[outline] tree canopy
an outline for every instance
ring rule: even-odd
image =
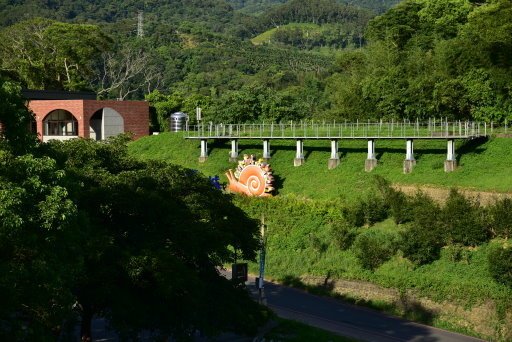
[[[238,257],[254,261],[259,244],[259,225],[232,203],[229,196],[214,188],[208,179],[195,171],[160,162],[141,162],[130,157],[127,152],[127,137],[122,136],[100,143],[84,138],[65,142],[54,141],[13,148],[24,141],[4,139],[0,150],[0,290],[3,299],[0,311],[0,339],[14,341],[37,340],[54,340],[65,335],[67,327],[72,331],[74,322],[80,319],[82,338],[91,339],[91,319],[104,316],[121,337],[133,338],[142,332],[151,334],[155,338],[172,337],[179,340],[188,339],[198,330],[209,337],[223,331],[253,334],[265,318],[264,313],[243,288],[219,275],[218,269]],[[11,105],[23,103],[19,95],[3,83],[0,102],[19,110],[13,113],[20,117],[31,118],[27,108]]]

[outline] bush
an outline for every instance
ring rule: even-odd
[[[471,253],[468,249],[468,247],[464,247],[463,245],[459,244],[455,244],[450,246],[446,246],[443,250],[443,256],[447,259],[452,262],[462,262],[469,265],[471,257]]]
[[[405,257],[417,264],[421,265],[429,263],[439,258],[441,249],[443,246],[444,235],[439,206],[430,198],[422,193],[418,193],[413,199],[411,203],[411,209],[414,220],[405,231],[401,233],[401,241],[400,245]]]
[[[355,240],[353,246],[353,252],[363,268],[370,270],[374,270],[392,257],[396,251],[396,240],[394,234],[385,233],[377,231],[369,230],[358,235]]]
[[[375,180],[378,189],[381,194],[385,204],[387,205],[389,213],[393,218],[396,224],[400,224],[408,222],[412,220],[411,209],[409,201],[407,200],[407,196],[402,192],[394,189],[391,187],[389,182],[384,178],[380,176],[375,176]]]
[[[362,203],[361,201],[356,204],[351,206],[344,207],[342,210],[342,214],[347,223],[351,226],[356,227],[361,227],[365,225],[365,210],[363,202]]]
[[[489,270],[494,279],[498,282],[512,288],[512,248],[509,246],[503,246],[501,247],[497,247],[491,250],[488,256],[488,264]]]
[[[385,220],[388,216],[388,210],[389,208],[384,198],[374,191],[373,191],[368,194],[366,199],[363,203],[363,208],[365,223],[370,226],[378,222]]]
[[[345,207],[343,210],[343,216],[352,227],[361,227],[365,225],[370,226],[378,222],[385,220],[388,216],[388,206],[384,198],[379,193],[372,191],[366,195],[366,198],[361,200],[356,204],[349,207]]]
[[[346,250],[351,247],[357,235],[357,228],[353,228],[346,222],[342,222],[332,227],[331,232],[332,237],[334,242],[338,248],[342,250]]]
[[[467,246],[476,246],[488,240],[488,235],[487,230],[484,224],[483,215],[483,211],[477,202],[472,201],[461,194],[456,190],[452,189],[443,209],[442,220],[446,228],[447,240],[448,244],[454,244],[458,243]]]
[[[496,201],[493,205],[489,207],[489,230],[494,237],[500,237],[508,239],[512,237],[512,199],[507,198],[500,200]]]

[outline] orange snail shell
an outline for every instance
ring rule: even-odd
[[[233,192],[243,193],[250,196],[262,197],[265,196],[271,196],[271,194],[265,192],[266,185],[266,181],[264,176],[264,172],[260,166],[254,165],[248,165],[241,171],[238,181],[230,169],[226,175],[229,181],[228,189]]]

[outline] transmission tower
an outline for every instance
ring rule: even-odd
[[[140,37],[144,37],[143,17],[143,12],[141,9],[138,13],[137,33],[137,36]]]

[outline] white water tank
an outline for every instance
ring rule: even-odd
[[[187,121],[188,121],[188,116],[186,113],[180,112],[176,112],[172,114],[171,115],[169,120],[170,122],[170,131],[173,132],[177,132],[185,130]]]

